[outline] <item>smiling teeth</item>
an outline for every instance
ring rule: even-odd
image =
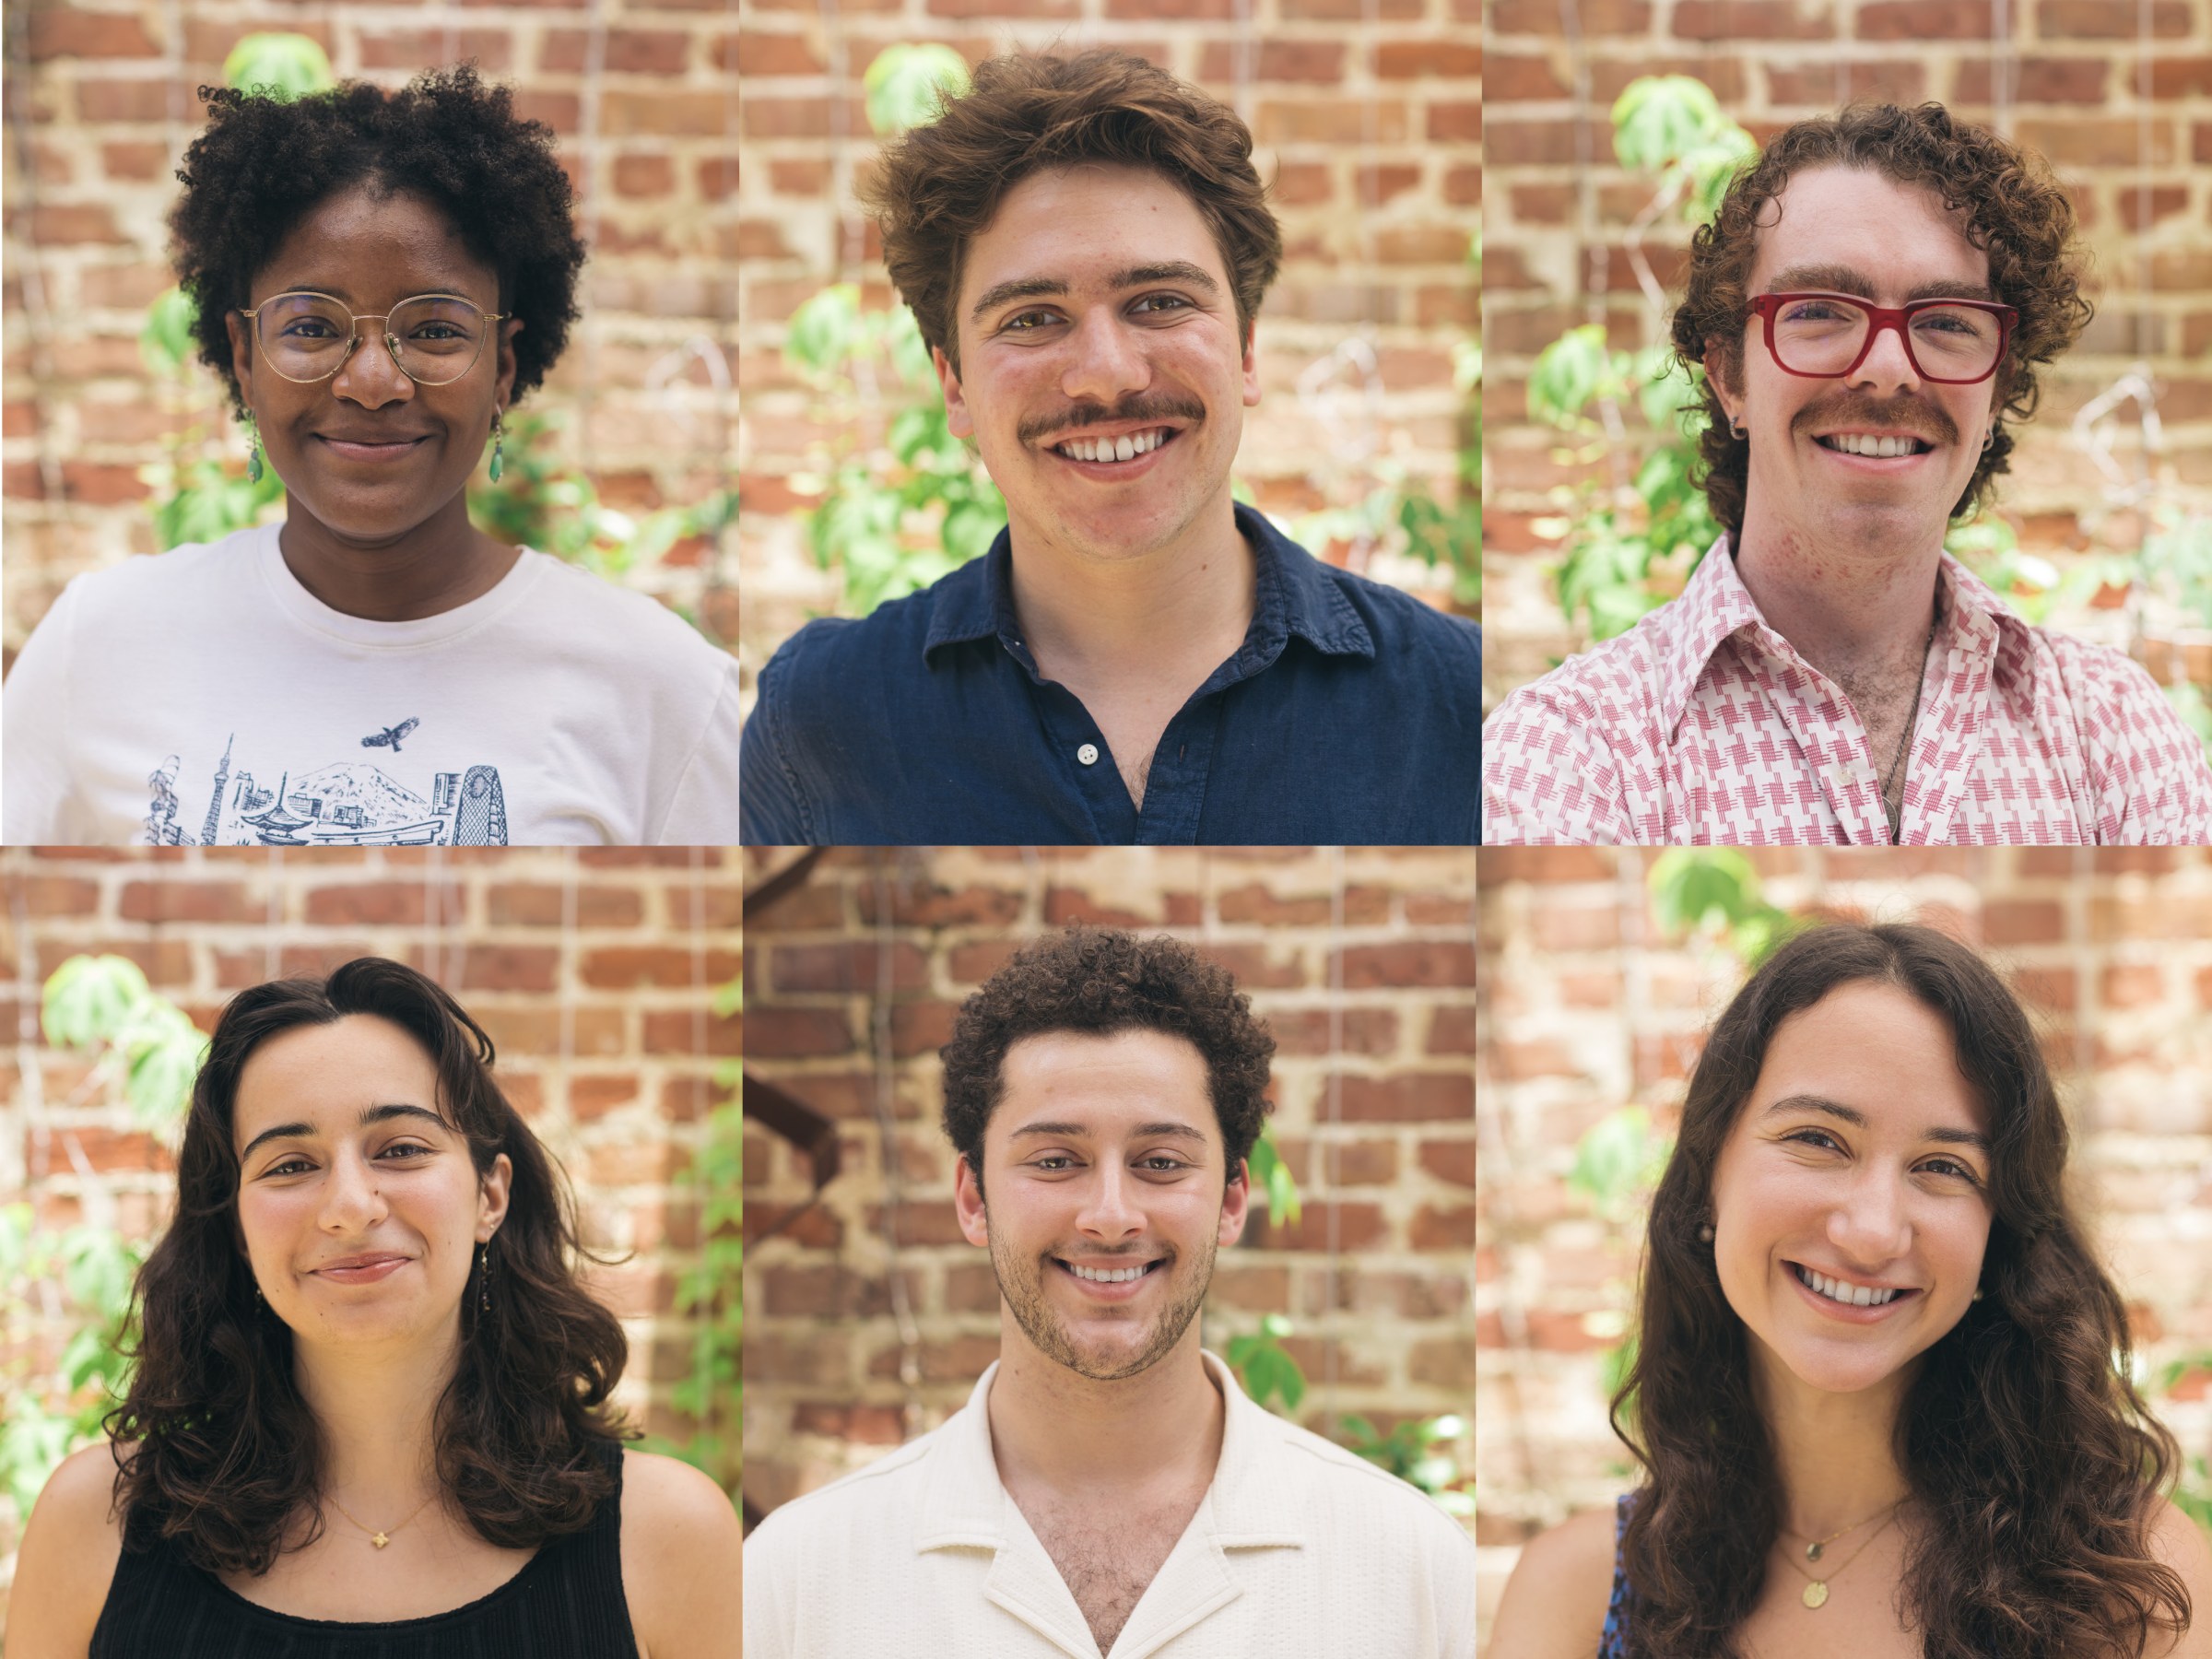
[[[1167,435],[1167,429],[1156,429],[1138,433],[1124,435],[1115,439],[1095,440],[1080,439],[1071,440],[1055,446],[1059,453],[1075,459],[1092,462],[1125,462],[1157,448]]]
[[[1896,1289],[1874,1290],[1865,1287],[1854,1287],[1804,1267],[1793,1265],[1800,1279],[1818,1293],[1842,1303],[1861,1307],[1884,1305],[1902,1293]]]
[[[1070,1271],[1077,1277],[1092,1282],[1108,1283],[1127,1282],[1144,1277],[1149,1265],[1112,1271],[1097,1270],[1070,1265]]]
[[[1836,434],[1824,441],[1830,446],[1844,453],[1877,458],[1901,456],[1917,453],[1920,441],[1908,437],[1876,437],[1855,434]]]

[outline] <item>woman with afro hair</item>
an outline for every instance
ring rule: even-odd
[[[287,488],[286,521],[93,572],[73,581],[27,642],[5,690],[6,842],[329,845],[719,842],[735,839],[738,735],[736,665],[653,600],[473,527],[465,488],[487,456],[496,488],[506,418],[556,362],[571,332],[583,251],[572,222],[572,193],[544,124],[516,118],[510,95],[465,66],[423,76],[395,94],[359,83],[296,100],[203,88],[209,124],[186,153],[172,225],[180,281],[196,306],[195,339],[251,431],[250,475],[269,467]]]

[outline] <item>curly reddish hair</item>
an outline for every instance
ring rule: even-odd
[[[1023,947],[960,1006],[951,1041],[942,1048],[944,1124],[951,1142],[982,1183],[983,1132],[1003,1091],[1003,1063],[1009,1049],[1022,1038],[1060,1031],[1109,1035],[1130,1030],[1159,1030],[1191,1041],[1206,1063],[1210,1096],[1225,1142],[1227,1168],[1232,1174],[1255,1144],[1271,1104],[1265,1096],[1276,1041],[1228,971],[1167,935],[1144,939],[1118,929],[1078,927]]]
[[[1124,165],[1159,172],[1184,192],[1206,225],[1227,268],[1235,300],[1240,344],[1248,342],[1262,299],[1281,264],[1282,237],[1252,158],[1253,135],[1232,110],[1131,53],[1095,48],[1071,56],[1014,53],[978,65],[969,92],[947,100],[936,122],[912,130],[885,148],[877,172],[858,188],[861,200],[878,224],[888,274],[915,317],[922,338],[959,369],[956,311],[968,242],[988,228],[1006,194],[1032,171],[1090,163]]]
[[[1947,211],[1961,214],[1967,239],[1987,254],[1994,296],[2019,314],[1994,382],[2001,412],[1991,440],[1951,516],[1958,517],[1989,500],[1995,475],[2007,471],[2013,440],[2003,422],[2030,418],[2041,394],[2032,365],[2052,361],[2074,343],[2093,312],[2079,291],[2084,264],[2070,201],[2044,161],[1983,127],[1955,120],[1942,105],[1931,101],[1911,110],[1889,104],[1854,104],[1834,116],[1802,121],[1779,133],[1730,186],[1712,224],[1697,230],[1691,245],[1685,295],[1671,322],[1673,349],[1686,366],[1704,362],[1710,342],[1720,376],[1732,391],[1740,383],[1750,277],[1762,215],[1800,170],[1834,165],[1871,170],[1900,183],[1934,191]],[[1710,374],[1699,383],[1707,419],[1697,473],[1714,516],[1734,540],[1741,534],[1747,482],[1749,441],[1734,437]]]

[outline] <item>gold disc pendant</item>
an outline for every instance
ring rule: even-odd
[[[1828,1598],[1828,1584],[1824,1582],[1815,1581],[1808,1583],[1803,1593],[1802,1600],[1807,1607],[1816,1609],[1823,1606]]]
[[[373,1547],[381,1550],[387,1546],[390,1540],[388,1535],[381,1532],[372,1535],[371,1540]]]

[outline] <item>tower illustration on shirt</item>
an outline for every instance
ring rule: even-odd
[[[232,776],[233,734],[214,774],[200,844],[296,846],[334,845],[506,845],[509,832],[503,789],[498,768],[477,763],[457,771],[434,771],[428,799],[367,759],[345,759],[297,775],[283,770],[273,787],[241,765]],[[149,778],[148,837],[174,844],[192,839],[177,823],[180,804],[175,789],[180,762],[171,756]]]

